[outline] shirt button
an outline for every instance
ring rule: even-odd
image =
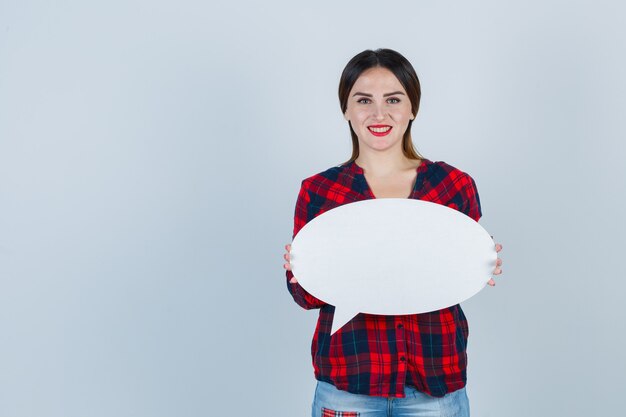
[[[401,356],[400,359],[400,360],[404,362],[405,360],[405,356]]]
[[[398,324],[397,328],[400,329],[404,328],[403,327],[403,324],[401,323],[399,324]]]

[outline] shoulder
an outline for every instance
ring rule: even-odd
[[[341,165],[334,166],[310,176],[302,180],[302,187],[309,188],[313,186],[320,186],[324,185],[333,184],[339,182],[342,176],[346,175],[348,171],[348,166],[345,164],[339,164]]]
[[[482,215],[479,195],[473,178],[467,173],[453,166],[442,161],[433,162],[428,172],[431,189],[440,201],[444,201],[444,204],[462,212],[478,222]]]
[[[431,182],[437,184],[441,182],[447,183],[450,182],[458,185],[459,186],[466,186],[469,184],[473,185],[474,181],[472,177],[467,173],[443,161],[436,161],[432,162],[428,161],[427,165],[428,171],[428,177]]]

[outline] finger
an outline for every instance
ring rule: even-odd
[[[290,255],[289,253],[285,253],[284,255],[284,259],[288,261],[290,261]]]
[[[291,271],[292,269],[290,263],[285,263],[283,266],[286,270]]]
[[[502,261],[499,257],[498,259],[497,257],[496,266],[500,266],[502,265]]]
[[[500,275],[502,273],[502,269],[500,268],[495,268],[494,273],[493,271],[493,275]]]
[[[493,286],[495,286],[495,281],[492,279],[491,278],[488,282],[488,285]]]
[[[291,249],[291,244],[287,244],[286,246],[285,244],[285,248],[289,253]]]
[[[496,252],[500,252],[502,249],[502,245],[498,243],[497,243],[495,247]]]
[[[290,279],[290,283],[298,283],[297,279],[294,277]]]

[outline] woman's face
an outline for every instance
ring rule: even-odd
[[[374,150],[383,151],[397,146],[401,147],[402,140],[409,123],[413,118],[410,101],[403,86],[390,70],[380,67],[374,67],[363,72],[356,81],[349,94],[347,107],[344,117],[351,125],[359,140],[360,148],[368,147]]]

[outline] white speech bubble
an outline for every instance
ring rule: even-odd
[[[486,230],[471,218],[456,210],[439,204],[414,199],[392,198],[364,200],[339,206],[316,217],[299,230],[292,243],[290,257],[292,272],[302,287],[317,298],[335,307],[332,329],[333,334],[358,313],[389,315],[400,315],[422,313],[442,309],[464,301],[479,292],[491,278],[497,257],[494,241]]]

